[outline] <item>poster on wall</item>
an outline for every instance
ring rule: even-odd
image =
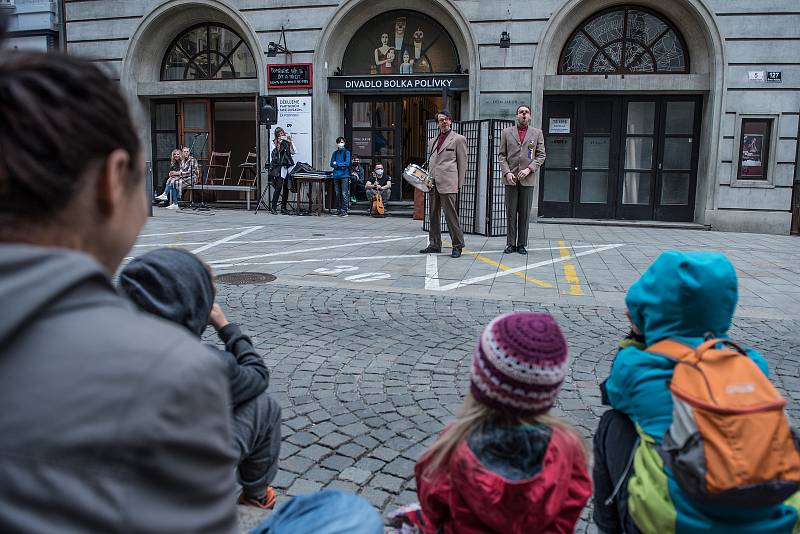
[[[741,175],[744,177],[761,177],[763,173],[762,153],[763,149],[763,135],[759,134],[743,134],[741,161]]]
[[[293,158],[295,162],[301,162],[313,164],[312,143],[312,96],[299,96],[295,97],[277,97],[278,115],[277,124],[270,128],[270,151],[273,146],[271,142],[274,137],[276,127],[282,127],[292,138],[296,152]]]
[[[570,134],[570,118],[549,118],[549,126],[548,133],[553,134]]]

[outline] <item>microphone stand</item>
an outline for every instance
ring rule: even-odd
[[[272,199],[269,195],[270,186],[269,182],[271,178],[272,164],[272,150],[270,150],[266,167],[268,169],[267,182],[267,187],[264,188],[257,203],[256,210],[255,208],[254,214],[257,214],[262,205],[262,203],[269,212],[269,206],[264,200],[265,195],[268,201]]]

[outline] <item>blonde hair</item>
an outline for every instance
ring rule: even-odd
[[[486,425],[511,426],[523,424],[537,424],[564,430],[567,436],[573,439],[579,444],[588,465],[589,461],[588,449],[585,441],[574,427],[557,417],[546,414],[531,416],[514,415],[509,413],[499,411],[480,403],[468,392],[456,418],[439,436],[432,446],[426,450],[420,458],[418,462],[429,462],[422,474],[424,478],[429,479],[433,478],[438,470],[446,465],[457,446],[471,435]]]

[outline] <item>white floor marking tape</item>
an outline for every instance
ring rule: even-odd
[[[436,254],[427,254],[426,262],[426,266],[425,289],[438,290],[440,289],[438,277],[438,259]]]
[[[206,233],[215,232],[230,231],[241,230],[250,228],[250,226],[243,226],[241,227],[223,228],[183,231],[173,232],[169,232],[154,234],[145,234],[137,236],[140,238],[153,237],[157,237],[171,235],[178,235],[198,233]]]
[[[223,263],[228,264],[237,263],[253,259],[276,256],[294,254],[298,254],[322,250],[326,250],[339,248],[369,245],[407,240],[412,240],[427,239],[427,235],[418,235],[420,236],[403,237],[390,239],[366,241],[364,242],[349,243],[297,250],[280,251],[276,252],[247,256],[217,260],[208,261],[209,264],[215,265]]]
[[[337,241],[359,239],[381,239],[388,238],[405,237],[400,235],[385,235],[383,236],[360,236],[338,237],[325,237],[305,238],[283,239],[265,240],[243,241],[231,241],[230,244],[255,244],[296,242],[317,241]]]
[[[203,242],[180,242],[178,243],[165,243],[143,244],[138,244],[134,245],[134,248],[139,247],[183,247],[190,246],[203,245]]]
[[[220,239],[214,242],[205,245],[195,249],[190,252],[197,254],[204,251],[214,247],[228,242],[232,240],[257,230],[264,228],[264,226],[255,226],[243,231],[228,237]]]
[[[567,256],[550,259],[505,271],[501,271],[491,274],[472,278],[439,287],[437,290],[442,291],[448,291],[494,278],[511,275],[517,272],[521,272],[546,265],[564,262],[574,258],[605,251],[624,246],[624,244],[612,244],[598,247],[594,249]],[[426,289],[428,288],[426,283]]]

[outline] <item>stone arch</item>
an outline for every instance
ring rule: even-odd
[[[161,5],[144,18],[131,38],[122,68],[121,84],[129,95],[137,96],[137,83],[142,82],[160,82],[160,70],[163,56],[173,39],[186,28],[205,22],[217,22],[228,26],[242,37],[252,51],[256,65],[260,88],[265,70],[265,55],[254,30],[238,10],[227,2],[222,0],[170,0]],[[203,85],[213,91],[213,80],[210,85]]]
[[[327,77],[332,76],[340,65],[349,41],[340,37],[353,35],[355,31],[381,11],[397,10],[397,5],[386,3],[379,11],[374,0],[345,0],[325,26],[317,42],[313,67],[315,94],[313,116],[315,164],[327,169],[328,157],[334,139],[345,130],[341,114],[343,98],[339,93],[327,93]],[[409,0],[402,5],[402,9],[416,11],[432,17],[446,30],[456,46],[462,66],[468,70],[470,75],[468,99],[468,105],[463,108],[462,118],[468,118],[477,111],[479,80],[479,62],[478,47],[471,31],[469,22],[451,0]]]
[[[552,14],[541,36],[534,60],[532,90],[533,99],[541,105],[546,85],[550,88],[550,80],[554,81],[558,91],[629,91],[652,92],[668,90],[680,90],[704,93],[701,140],[695,208],[695,221],[702,223],[709,221],[714,208],[721,126],[726,85],[725,74],[725,51],[724,42],[713,14],[702,0],[676,0],[670,3],[659,0],[597,0],[590,2],[583,0],[568,0]],[[660,13],[671,21],[681,32],[686,42],[690,60],[690,74],[676,75],[669,80],[660,75],[630,75],[626,78],[611,75],[607,80],[601,75],[583,76],[580,83],[568,76],[556,76],[561,52],[566,42],[578,26],[592,14],[617,5],[640,5]],[[537,122],[541,122],[541,116],[536,116]]]

